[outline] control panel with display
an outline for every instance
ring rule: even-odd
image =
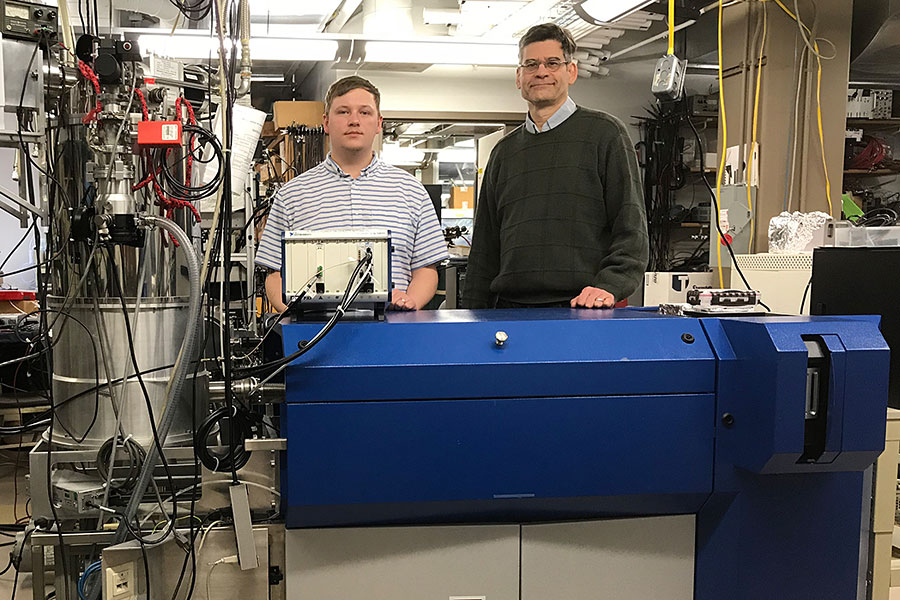
[[[33,41],[43,41],[56,39],[58,31],[58,15],[56,7],[19,0],[0,0],[2,24],[0,28],[3,37],[8,38],[25,39]]]

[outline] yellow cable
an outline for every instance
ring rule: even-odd
[[[822,161],[826,186],[826,196],[829,212],[833,219],[834,213],[831,198],[831,187],[825,153],[824,138],[822,120],[821,95],[822,69],[821,57],[817,56],[817,88],[816,92],[817,110],[818,132],[820,144]],[[814,46],[818,54],[818,43],[814,41]]]
[[[817,39],[812,39],[817,61],[817,89],[816,93],[818,134],[820,143],[822,163],[825,177],[826,189],[826,198],[829,210],[829,214],[833,217],[833,207],[831,199],[831,187],[826,158],[825,154],[824,137],[822,122],[821,93],[822,67],[822,58],[820,53]],[[812,30],[800,20],[799,15],[795,14],[783,4],[782,0],[774,0],[779,7],[792,19],[796,21],[800,27],[804,29],[812,35]]]
[[[792,19],[796,21],[797,20],[797,16],[786,7],[781,0],[774,0],[779,7]]]
[[[765,3],[768,0],[761,0],[763,8],[763,30],[759,50],[755,95],[752,122],[752,139],[749,154],[747,176],[747,198],[748,208],[750,212],[750,237],[748,245],[748,253],[752,253],[752,247],[755,235],[755,221],[753,213],[752,197],[751,192],[751,179],[753,171],[754,151],[756,144],[760,90],[762,61],[767,37],[767,7]]]
[[[724,93],[723,76],[722,28],[723,12],[723,0],[718,0],[718,63],[719,101],[720,110],[722,118],[722,135],[723,141],[719,167],[717,171],[716,182],[716,205],[717,207],[721,196],[721,187],[725,164],[725,157],[727,146],[727,124]],[[716,244],[716,251],[720,288],[724,288],[724,281],[721,252],[721,248],[724,238],[720,236],[720,238]],[[720,223],[720,211],[714,217],[717,223]]]
[[[675,14],[675,0],[669,0],[668,15],[668,55],[674,55]]]

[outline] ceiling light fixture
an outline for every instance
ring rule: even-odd
[[[449,42],[411,41],[367,41],[365,49],[365,63],[410,63],[458,65],[515,66],[518,62],[518,52],[516,44],[496,44]]]
[[[258,37],[253,37],[250,42],[251,54],[254,60],[284,60],[287,55],[293,60],[318,61],[333,61],[338,47],[337,40]],[[207,34],[191,34],[179,32],[173,35],[165,34],[152,34],[142,33],[138,38],[138,44],[144,54],[151,53],[172,58],[197,60],[218,57],[218,40]],[[225,40],[226,51],[230,50],[230,40]]]
[[[573,6],[575,11],[583,20],[595,25],[603,25],[615,22],[655,2],[655,0],[585,0]]]

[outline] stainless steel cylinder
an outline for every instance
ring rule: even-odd
[[[50,319],[60,316],[53,328],[53,394],[56,407],[53,442],[62,446],[84,448],[98,447],[116,434],[117,412],[121,411],[119,431],[147,448],[153,439],[147,405],[140,383],[134,375],[122,307],[117,299],[104,298],[95,305],[94,299],[80,298],[67,301],[56,296],[51,302],[51,308],[66,314],[52,312]],[[126,298],[126,305],[133,336],[135,355],[157,424],[165,408],[166,386],[188,326],[188,300],[180,297],[142,298],[135,323],[135,300]],[[195,381],[192,368],[185,384],[186,394],[166,442],[167,447],[191,444],[192,406],[205,413],[208,397],[207,376],[202,368]],[[105,352],[110,371],[108,380],[101,352]],[[112,381],[112,397],[107,381]],[[191,395],[196,395],[196,402],[192,402]]]

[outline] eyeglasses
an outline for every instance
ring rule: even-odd
[[[544,61],[532,60],[528,60],[518,66],[527,73],[533,73],[537,72],[538,68],[543,64],[549,72],[556,72],[565,64],[569,64],[569,61],[565,61],[555,58],[551,58]]]

